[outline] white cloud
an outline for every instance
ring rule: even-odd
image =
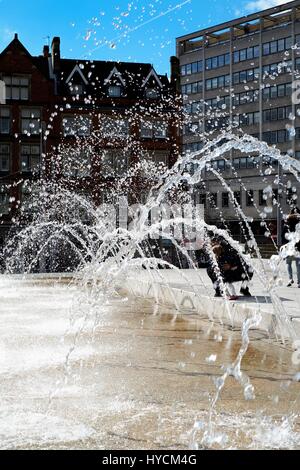
[[[251,1],[246,4],[245,8],[249,11],[253,11],[262,10],[274,7],[274,6],[278,6],[286,3],[290,3],[286,0],[254,0],[256,1]]]

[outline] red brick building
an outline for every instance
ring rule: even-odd
[[[178,93],[179,66],[176,57],[171,60],[172,67],[171,80],[166,76],[158,75],[151,64],[67,59],[61,58],[60,37],[53,38],[51,50],[45,45],[41,56],[32,56],[23,45],[16,34],[14,39],[0,54],[0,80],[5,83],[6,101],[0,107],[0,242],[7,230],[22,198],[22,181],[36,177],[65,179],[72,187],[89,192],[97,203],[104,201],[114,179],[125,174],[127,169],[140,158],[148,158],[171,166],[177,158],[180,146],[179,127],[180,99]],[[140,179],[137,184],[133,191],[138,191]]]

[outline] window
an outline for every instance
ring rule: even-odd
[[[270,43],[267,43],[263,44],[263,55],[269,55],[270,53]]]
[[[254,191],[252,190],[250,190],[246,192],[246,204],[249,208],[250,207],[254,206]]]
[[[288,139],[287,131],[284,129],[285,130],[281,130],[277,131],[277,142],[279,143],[283,143],[287,141]]]
[[[157,89],[153,88],[146,88],[145,93],[146,98],[149,99],[155,99],[159,98],[159,93]]]
[[[200,72],[203,70],[202,61],[198,61],[190,64],[183,65],[181,68],[181,74],[182,76],[189,75]]]
[[[281,130],[264,132],[262,140],[268,143],[269,144],[283,143],[288,141],[289,139],[290,141],[289,133],[284,129]]]
[[[5,82],[6,86],[6,98],[9,100],[29,100],[29,78],[27,77],[11,76],[3,76],[3,81]]]
[[[84,115],[70,116],[72,115],[63,117],[63,128],[64,136],[73,136],[84,137],[89,136],[91,132],[92,122],[90,117]]]
[[[102,169],[103,175],[107,177],[112,176],[122,176],[126,172],[128,165],[128,156],[117,150],[105,150],[102,156]]]
[[[255,158],[253,157],[247,157],[247,168],[251,168],[249,169],[255,168],[256,162],[255,163]]]
[[[0,184],[0,218],[3,214],[4,215],[9,213],[9,192],[7,188],[4,184]]]
[[[115,137],[119,137],[123,138],[128,136],[130,131],[129,121],[127,120],[121,119],[117,119],[116,121],[117,129],[114,135]]]
[[[279,97],[290,96],[292,93],[292,84],[290,83],[285,83],[287,84],[282,84],[275,86],[263,88],[263,97],[265,100],[269,99],[273,99]]]
[[[21,130],[22,134],[35,135],[40,133],[40,123],[41,113],[40,109],[30,108],[24,108],[21,112]]]
[[[283,107],[270,109],[263,111],[263,121],[266,122],[282,120],[287,119],[292,111],[292,109],[289,105],[288,107]]]
[[[259,56],[260,51],[259,46],[253,46],[255,47],[251,47],[237,51],[234,52],[233,58],[235,63],[241,62],[247,60],[251,60],[255,58],[258,58]]]
[[[84,85],[79,83],[77,84],[69,83],[68,86],[69,86],[69,90],[71,95],[83,95],[84,91]]]
[[[260,113],[258,112],[254,112],[256,113],[249,113],[242,115],[239,116],[239,121],[241,126],[255,125],[260,123]]]
[[[257,90],[251,90],[251,91],[239,93],[234,96],[234,104],[237,106],[258,101],[259,95],[259,91]]]
[[[9,172],[10,166],[10,148],[9,144],[0,144],[0,172]]]
[[[0,110],[0,134],[9,134],[10,132],[10,124],[11,120],[10,113],[10,109],[8,108],[1,107]]]
[[[153,139],[151,138],[161,139],[165,139],[167,138],[168,130],[168,123],[161,121],[152,122],[152,121],[144,121],[141,123],[140,134],[142,138],[146,138]]]
[[[122,91],[122,90],[121,86],[110,86],[108,89],[108,93],[110,97],[121,97]]]
[[[145,122],[145,121],[141,123],[140,132],[141,137],[144,138],[150,138],[150,140],[153,136],[153,127],[151,122]]]
[[[216,208],[218,203],[218,194],[216,193],[211,193],[209,197],[210,199],[210,204],[211,208]]]
[[[191,75],[192,71],[192,64],[187,64],[186,67],[186,75]]]
[[[206,194],[201,193],[199,196],[199,204],[204,206],[205,208],[206,206]]]
[[[234,194],[234,198],[236,202],[240,207],[241,204],[241,192],[239,191],[235,191]]]
[[[289,37],[273,41],[266,43],[263,44],[263,55],[267,55],[285,51],[291,48],[292,46],[292,39],[293,38]]]
[[[125,138],[129,135],[129,121],[125,119],[117,119],[111,116],[103,115],[99,120],[99,125],[101,134],[103,138],[111,140],[116,138],[120,139]]]
[[[266,206],[267,201],[267,197],[265,191],[263,190],[259,190],[259,205],[262,206]]]
[[[225,160],[221,159],[223,160],[218,160],[214,161],[212,165],[215,170],[224,171],[226,166],[226,164]]]
[[[242,157],[241,159],[240,157],[240,169],[246,169],[247,167],[247,159],[246,157]]]
[[[289,205],[294,205],[298,198],[297,193],[297,189],[295,188],[290,188],[286,190],[286,203]]]
[[[202,81],[200,82],[196,82],[187,84],[182,86],[182,94],[192,94],[201,93],[203,89],[203,83]]]
[[[22,145],[21,148],[21,171],[24,172],[32,172],[38,170],[40,162],[40,146],[38,145]]]
[[[225,208],[229,207],[229,193],[227,192],[223,192],[222,195],[222,207]]]
[[[215,69],[223,67],[225,65],[229,65],[230,63],[230,55],[228,52],[227,54],[223,54],[218,56],[216,56],[206,59],[205,63],[205,67],[207,71],[208,70]]]
[[[260,74],[259,68],[255,68],[255,69],[244,70],[233,74],[233,82],[234,84],[238,84],[246,82],[254,81],[255,79],[259,77],[259,72]]]
[[[62,158],[62,172],[65,177],[78,178],[82,178],[89,177],[91,172],[91,157],[90,153],[88,149],[74,148],[69,148],[65,149],[61,152]]]
[[[206,90],[216,89],[218,88],[222,88],[225,86],[229,86],[230,84],[230,75],[225,75],[206,80]]]
[[[193,63],[192,64],[192,74],[197,73],[198,71],[198,64],[199,63],[195,62]]]
[[[155,122],[153,127],[154,131],[154,137],[160,139],[166,139],[168,134],[168,124],[162,121],[159,121]]]
[[[280,73],[284,73],[291,72],[292,65],[292,61],[288,60],[289,61],[284,61],[277,63],[267,65],[263,66],[263,74],[276,75]],[[299,59],[296,59],[296,66],[297,64],[297,60]]]

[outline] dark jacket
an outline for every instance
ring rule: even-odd
[[[220,275],[224,283],[229,283],[238,282],[247,280],[251,280],[253,276],[253,271],[251,267],[245,262],[238,252],[238,251],[233,248],[226,242],[220,242],[223,249],[223,252],[216,260],[219,271],[218,273],[214,263],[211,259],[207,270],[208,275],[211,279],[214,284],[217,280]],[[230,269],[225,269],[226,265],[230,265]]]

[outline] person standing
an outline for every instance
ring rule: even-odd
[[[287,287],[291,287],[294,283],[293,262],[295,262],[297,275],[297,280],[298,288],[300,288],[300,241],[295,241],[292,234],[296,234],[298,224],[300,224],[300,212],[298,208],[293,208],[287,218],[286,225],[285,240],[291,239],[284,248],[286,249],[287,245],[290,245],[287,252],[286,261],[289,279]],[[299,235],[300,233],[300,225],[299,227]]]

